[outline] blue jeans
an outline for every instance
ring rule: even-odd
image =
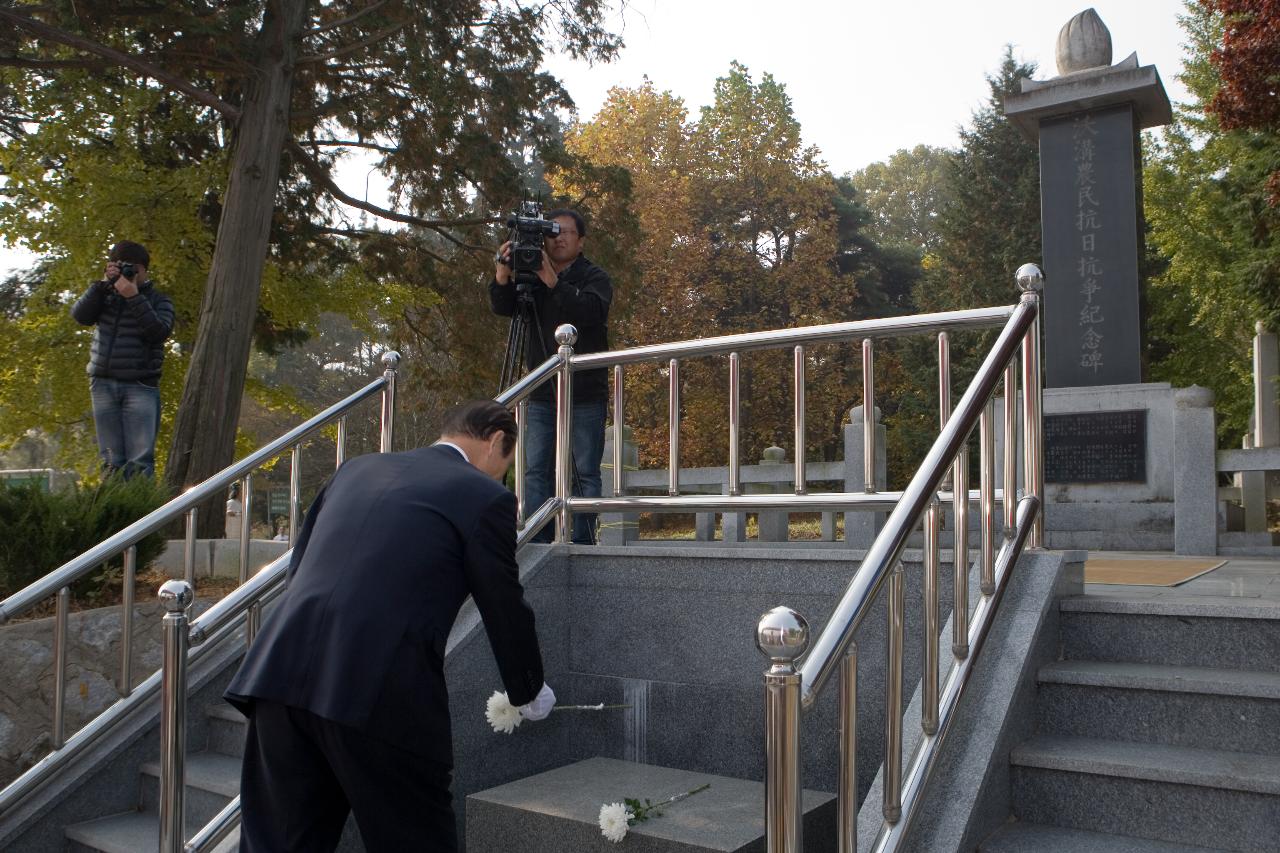
[[[159,389],[136,381],[119,380],[103,377],[91,377],[90,384],[92,407],[98,445],[104,471],[110,473],[121,471],[126,478],[139,474],[152,477],[154,471],[154,455],[160,415]]]
[[[528,403],[528,415],[525,427],[525,505],[527,513],[531,513],[554,494],[555,428],[555,412],[553,403],[535,400]],[[606,405],[605,401],[574,403],[572,410],[571,444],[576,476],[572,482],[572,495],[598,498],[601,494],[601,463],[604,445]],[[581,544],[594,544],[596,514],[576,514],[573,523],[572,541]],[[535,541],[550,541],[554,522],[543,529]]]

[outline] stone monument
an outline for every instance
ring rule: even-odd
[[[1060,31],[1057,44],[1058,77],[1045,81],[1022,80],[1022,91],[1005,99],[1005,114],[1026,136],[1040,145],[1043,254],[1046,282],[1044,304],[1046,387],[1074,387],[1141,383],[1143,379],[1143,316],[1139,259],[1143,251],[1139,130],[1170,122],[1171,105],[1154,66],[1139,66],[1136,53],[1113,66],[1111,36],[1094,9],[1089,9],[1073,17]]]

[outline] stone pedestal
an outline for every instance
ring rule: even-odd
[[[1217,554],[1217,516],[1216,455],[1213,451],[1216,445],[1216,429],[1212,390],[1197,386],[1175,391],[1174,424],[1174,549],[1176,554],[1213,556]]]
[[[631,827],[621,843],[627,849],[647,853],[764,852],[764,786],[759,782],[604,758],[592,758],[468,796],[466,810],[466,847],[469,853],[507,853],[516,849],[530,853],[554,853],[617,850],[620,846],[603,838],[598,823],[600,806],[630,798],[659,801],[710,782],[708,789],[664,809],[663,814]],[[803,791],[804,851],[830,850],[835,841],[836,802],[831,794],[808,790]]]
[[[1135,54],[1117,65],[1076,72],[1045,81],[1022,80],[1022,91],[1005,99],[1005,114],[1040,148],[1044,269],[1045,273],[1044,311],[1046,387],[1072,387],[1138,383],[1143,380],[1143,349],[1142,286],[1137,263],[1143,252],[1139,130],[1170,122],[1171,106],[1154,66],[1139,67]]]
[[[865,492],[866,480],[864,458],[864,439],[863,406],[857,406],[850,411],[850,422],[844,429],[845,490],[851,492]],[[848,547],[865,549],[869,547],[881,529],[887,516],[885,512],[858,511],[845,513],[845,542]],[[881,411],[879,407],[874,408],[876,448],[874,482],[877,490],[887,489],[886,429],[881,422]]]

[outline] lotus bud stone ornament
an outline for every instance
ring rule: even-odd
[[[1065,75],[1093,68],[1110,66],[1112,62],[1112,44],[1110,32],[1092,7],[1071,18],[1059,32],[1056,49],[1056,61],[1059,74]]]

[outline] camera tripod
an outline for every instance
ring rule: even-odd
[[[512,283],[516,290],[516,306],[511,320],[499,383],[499,393],[514,384],[526,373],[530,341],[535,335],[541,362],[549,356],[533,293],[534,284],[520,280],[522,275],[516,272],[516,281]],[[569,447],[569,461],[573,494],[581,494],[582,484],[572,452]],[[595,524],[589,526],[589,544],[596,544]]]

